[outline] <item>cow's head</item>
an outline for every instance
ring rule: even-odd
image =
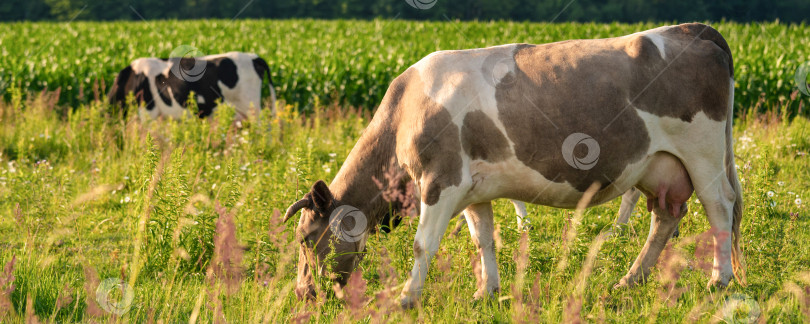
[[[300,299],[313,299],[316,295],[314,276],[326,275],[328,269],[335,275],[334,280],[342,286],[346,284],[349,275],[360,261],[367,234],[365,230],[355,238],[348,238],[340,234],[336,235],[334,231],[341,231],[348,226],[355,227],[357,219],[339,217],[346,209],[334,197],[327,185],[322,181],[318,181],[312,186],[311,191],[300,200],[291,205],[286,211],[284,222],[300,210],[301,214],[295,233],[296,239],[300,245],[297,281],[295,292]]]

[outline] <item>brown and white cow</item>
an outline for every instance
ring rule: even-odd
[[[470,221],[471,233],[481,256],[484,284],[475,295],[493,294],[500,286],[493,240],[492,199],[507,198],[562,208],[574,208],[591,184],[601,183],[589,205],[605,203],[635,187],[645,194],[653,210],[651,231],[641,253],[617,287],[643,283],[685,212],[685,202],[695,190],[715,235],[714,266],[709,284],[726,286],[734,275],[745,285],[744,267],[739,246],[742,200],[732,147],[733,62],[728,44],[714,28],[696,23],[662,27],[622,37],[591,40],[575,40],[539,45],[515,44],[479,49],[435,52],[420,60],[392,82],[377,112],[329,187],[319,180],[306,195],[287,210],[286,219],[302,209],[296,233],[301,243],[297,290],[298,297],[314,296],[312,271],[325,272],[324,258],[335,248],[334,271],[342,285],[361,258],[366,239],[388,207],[372,179],[381,177],[391,158],[415,180],[421,202],[419,222],[413,247],[415,264],[401,295],[403,306],[413,305],[419,298],[430,263],[452,216],[464,211]],[[345,225],[329,226],[348,205],[368,217],[365,228],[352,240],[343,240]]]
[[[193,90],[198,108],[198,117],[206,117],[212,114],[220,100],[233,105],[237,113],[237,120],[241,120],[252,114],[256,114],[261,107],[262,84],[265,74],[269,83],[270,107],[274,113],[276,96],[268,66],[265,60],[253,53],[229,52],[228,53],[194,57],[152,58],[138,58],[119,72],[108,96],[110,103],[124,110],[126,96],[132,92],[141,106],[139,112],[142,116],[181,118],[185,111],[189,95]]]

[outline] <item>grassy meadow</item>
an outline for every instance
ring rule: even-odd
[[[605,241],[597,238],[612,227],[620,200],[585,210],[579,223],[574,211],[528,205],[533,228],[526,233],[517,228],[511,204],[506,199],[495,202],[501,292],[492,300],[474,301],[476,253],[466,228],[453,235],[451,226],[431,267],[420,306],[411,310],[399,310],[397,297],[412,265],[412,247],[417,219],[409,218],[395,231],[370,237],[367,255],[345,289],[339,291],[321,279],[317,302],[300,303],[293,292],[299,248],[292,235],[296,220],[283,224],[279,213],[305,193],[316,179],[332,180],[362,131],[390,80],[422,56],[433,50],[621,35],[655,26],[614,24],[436,23],[393,21],[160,21],[144,23],[0,23],[0,90],[0,231],[0,324],[28,321],[53,322],[255,323],[266,322],[459,322],[764,322],[793,323],[810,322],[810,120],[805,117],[809,98],[794,90],[793,70],[810,56],[806,46],[810,33],[801,25],[719,23],[735,55],[737,81],[735,151],[744,193],[743,242],[749,286],[734,284],[724,291],[706,287],[711,266],[705,212],[694,196],[689,202],[689,213],[681,223],[681,236],[673,241],[645,286],[616,292],[610,288],[626,273],[645,242],[651,216],[641,202],[628,223]],[[237,126],[233,121],[233,109],[223,104],[210,119],[142,120],[133,112],[125,119],[112,115],[96,79],[110,80],[129,60],[139,56],[162,56],[178,45],[191,43],[209,53],[227,50],[255,51],[270,61],[280,99],[277,117],[265,109],[259,118]],[[43,46],[57,33],[74,33],[76,42],[58,36],[52,45]]]

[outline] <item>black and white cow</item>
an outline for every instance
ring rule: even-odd
[[[143,115],[147,114],[154,118],[161,116],[180,118],[184,112],[190,92],[194,91],[199,111],[199,118],[211,115],[217,104],[218,99],[234,106],[237,113],[237,120],[241,120],[261,109],[261,91],[264,74],[268,77],[271,100],[270,106],[274,113],[276,97],[266,60],[253,53],[229,52],[222,54],[211,55],[193,58],[189,57],[164,59],[154,58],[140,58],[135,60],[128,66],[119,72],[108,96],[109,102],[124,109],[127,93],[132,92],[140,105],[139,112]]]

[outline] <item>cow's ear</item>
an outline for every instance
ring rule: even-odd
[[[319,179],[311,188],[311,195],[313,204],[315,208],[319,211],[323,213],[327,212],[334,202],[334,198],[331,192],[326,183]]]

